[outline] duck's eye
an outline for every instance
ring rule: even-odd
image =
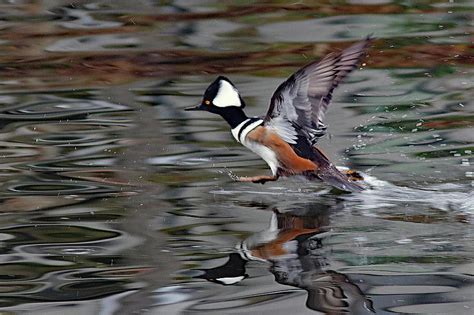
[[[204,102],[206,105],[210,105],[211,102],[209,100],[205,100]]]

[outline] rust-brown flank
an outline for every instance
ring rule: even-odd
[[[284,244],[292,240],[301,235],[314,233],[320,230],[316,228],[313,229],[297,228],[294,229],[283,231],[278,234],[278,237],[274,240],[261,246],[259,246],[251,250],[252,255],[264,259],[269,259],[284,255],[288,253],[286,248],[285,248]]]
[[[308,171],[314,171],[318,169],[317,165],[311,161],[303,158],[297,155],[289,144],[283,140],[275,133],[262,126],[260,126],[248,133],[247,138],[250,141],[254,141],[263,145],[269,148],[276,153],[280,166],[284,169],[295,174],[299,174]]]

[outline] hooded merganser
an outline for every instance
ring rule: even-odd
[[[323,121],[334,90],[338,85],[357,65],[372,39],[368,36],[366,40],[358,42],[343,51],[336,53],[330,53],[321,60],[310,63],[299,70],[291,76],[277,88],[271,99],[269,108],[265,117],[247,117],[243,110],[245,103],[234,84],[227,78],[220,75],[206,90],[200,105],[186,108],[185,110],[203,110],[218,114],[224,118],[230,125],[232,134],[236,140],[257,154],[265,160],[272,170],[272,176],[265,175],[249,177],[238,177],[239,181],[246,182],[263,183],[276,180],[281,176],[302,175],[309,179],[319,179],[339,189],[346,191],[360,191],[364,188],[353,180],[360,180],[358,173],[351,171],[346,174],[340,172],[315,145],[319,138],[326,134],[326,126]]]
[[[282,213],[274,208],[269,226],[265,230],[251,235],[236,245],[236,252],[229,254],[227,262],[220,266],[207,269],[196,269],[202,273],[193,277],[224,285],[235,285],[250,277],[246,272],[246,266],[248,262],[258,261],[268,263],[270,272],[274,275],[276,283],[296,287],[307,291],[306,305],[309,309],[321,312],[325,314],[365,314],[376,313],[373,303],[359,286],[358,281],[352,279],[352,275],[331,270],[331,257],[327,255],[330,251],[326,250],[323,245],[324,241],[329,235],[329,209],[323,211],[324,207],[316,208],[310,205],[306,211],[296,210]]]

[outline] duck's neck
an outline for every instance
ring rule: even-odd
[[[228,123],[230,126],[232,130],[244,121],[248,119],[247,115],[244,112],[240,107],[227,107],[227,108],[219,113]]]

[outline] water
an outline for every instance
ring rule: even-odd
[[[0,70],[1,165],[0,170],[0,310],[6,314],[108,314],[245,313],[271,314],[340,313],[366,314],[377,313],[472,314],[474,306],[473,166],[474,137],[473,70],[468,31],[472,25],[472,4],[468,1],[393,2],[381,1],[262,3],[202,1],[125,1],[77,2],[53,1],[4,1],[0,3]],[[327,116],[330,134],[320,144],[334,162],[365,172],[369,189],[359,194],[342,194],[324,185],[291,178],[263,185],[233,183],[232,174],[249,175],[269,172],[263,161],[233,141],[225,122],[210,114],[182,111],[197,102],[207,85],[219,74],[230,76],[244,95],[249,116],[263,114],[274,88],[298,67],[330,51],[342,48],[372,32],[377,38],[364,65],[339,87]]]

